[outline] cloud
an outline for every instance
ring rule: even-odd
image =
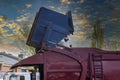
[[[113,23],[114,23],[120,20],[118,19],[120,18],[112,18],[109,20]]]
[[[80,32],[75,32],[73,36],[74,38],[73,39],[77,38],[75,39],[79,40],[86,40],[86,36],[85,35],[86,33],[82,31],[78,31]]]
[[[70,0],[59,0],[63,3],[66,3]]]
[[[0,35],[1,35],[7,32],[8,31],[4,29],[3,26],[7,25],[6,24],[6,20],[7,20],[4,16],[0,15]]]
[[[83,3],[84,1],[85,0],[80,0],[80,3]]]
[[[0,16],[0,23],[2,20],[2,22],[7,20],[6,17],[5,17],[1,15]]]
[[[76,13],[80,12],[81,8],[80,7],[76,7],[73,11],[75,13]]]
[[[16,46],[12,44],[13,45],[3,44],[5,45],[1,44],[0,45],[1,46],[3,47],[0,48],[0,52],[4,52],[15,55],[16,56],[18,56],[19,52],[20,54],[20,49]]]
[[[0,28],[6,25],[6,22],[0,22]]]
[[[69,6],[62,4],[61,3],[59,7],[56,7],[53,9],[60,13],[65,14],[66,14],[67,11],[69,11]]]
[[[20,41],[25,41],[26,40],[26,36],[25,38],[24,33],[25,33],[23,27],[27,27],[29,26],[25,26],[22,24],[20,24],[24,21],[28,22],[29,15],[27,14],[23,14],[25,15],[22,15],[15,20],[10,20],[10,19],[5,22],[4,17],[5,16],[0,16],[0,36],[1,34],[0,38],[3,42],[0,43],[7,43],[3,41],[5,40],[3,39],[10,40],[12,41],[10,42],[8,40],[8,43],[11,43],[13,41],[17,40]],[[25,23],[29,25],[31,24],[29,23]],[[6,25],[6,29],[5,27]]]
[[[26,8],[31,8],[32,6],[32,4],[25,4]]]
[[[27,21],[28,15],[27,17],[28,14],[23,14],[25,15],[21,15],[18,19],[17,17],[17,20],[9,20],[11,19],[6,20],[3,18],[5,17],[0,15],[0,46],[2,46],[0,49],[1,52],[5,52],[13,54],[17,56],[17,54],[19,54],[21,50],[20,51],[20,47],[23,47],[23,44],[26,44],[24,42],[26,41],[26,37],[23,35],[24,31],[23,27],[29,27],[27,26],[23,26],[25,25],[21,24],[23,21],[26,21],[26,23],[26,24],[30,25],[32,24],[28,23],[27,22],[26,19]],[[13,33],[8,33],[8,32],[12,32]],[[23,20],[23,18],[25,19],[26,20]],[[25,18],[24,17],[26,16],[26,18]]]
[[[6,35],[7,37],[8,35],[10,39],[15,40],[21,40],[25,41],[25,37],[24,36],[21,32],[24,32],[22,28],[22,27],[23,26],[18,24],[14,22],[10,24],[8,24],[9,28],[11,28],[13,32],[12,35],[9,36],[10,35],[8,34]]]
[[[20,22],[23,21],[29,21],[30,13],[26,13],[24,14],[19,17],[17,17],[16,21]]]
[[[49,8],[54,9],[56,7],[54,6],[49,6]]]
[[[20,9],[19,11],[18,9],[18,12],[23,13],[26,11],[24,9]]]
[[[0,30],[1,34],[3,34],[4,39],[5,37],[9,39],[16,40],[25,40],[24,36],[21,34],[20,29],[22,32],[22,28],[21,25],[18,24],[12,21],[12,23],[9,23],[2,25],[4,27],[5,26],[9,27],[9,30],[5,29],[1,27]],[[13,32],[11,33],[6,33],[9,31]]]
[[[60,2],[66,4],[71,5],[75,3],[74,1],[66,0],[60,0]]]
[[[73,16],[74,25],[84,25],[84,26],[89,24],[89,20],[88,20],[86,15],[81,13],[82,14],[75,14],[71,15]]]
[[[11,29],[17,29],[21,26],[14,21],[11,21],[7,23],[6,26],[7,26]]]
[[[86,40],[86,36],[80,35],[76,35],[72,37],[75,39],[78,40]]]
[[[8,31],[2,28],[0,28],[0,33],[3,34],[7,32]]]
[[[28,21],[28,17],[24,16],[20,17],[19,17],[15,20],[19,22],[24,21]]]
[[[79,25],[79,24],[83,25],[87,25],[89,22],[89,21],[85,19],[79,20],[81,19],[78,19],[74,20],[74,22],[75,26],[76,24]]]

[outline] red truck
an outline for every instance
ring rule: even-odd
[[[36,54],[32,56],[22,60],[11,67],[12,68],[14,68],[24,66],[35,66],[39,71],[40,75],[39,79],[41,80],[120,80],[120,51],[108,51],[95,48],[70,48],[63,46],[60,45],[59,42],[70,34],[73,34],[74,30],[72,21],[71,12],[68,12],[64,15],[48,9],[42,7],[37,14],[31,30],[27,41],[27,45],[34,47],[36,50]],[[32,76],[31,80],[35,80],[37,79],[34,74],[34,76]],[[26,79],[21,79],[24,80]]]

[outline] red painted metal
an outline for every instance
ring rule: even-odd
[[[102,50],[98,53],[94,53],[90,54],[89,59],[90,60],[89,63],[90,79],[91,80],[93,80],[94,77],[94,80],[96,80],[98,79],[98,78],[96,79],[95,77],[95,73],[94,66],[95,68],[93,57],[92,55],[97,55],[95,54],[99,55],[98,54],[102,56],[101,63],[102,61],[102,68],[101,66],[102,70],[102,78],[100,79],[100,77],[99,80],[102,80],[120,80],[120,51],[102,51]]]
[[[47,56],[46,60],[47,59],[46,63],[47,61],[46,65],[50,65],[48,66],[47,67],[47,74],[48,72],[47,80],[80,80],[85,80],[86,76],[85,74],[87,73],[87,69],[83,68],[86,67],[87,67],[87,65],[82,58],[82,57],[74,55],[75,53],[76,52],[72,52],[65,50],[58,49],[52,48],[51,47],[50,51],[48,51],[46,56]],[[58,76],[56,78],[53,76]],[[53,72],[50,70],[53,69]],[[55,75],[57,74],[55,73],[60,74],[58,75]],[[52,76],[52,78],[50,77],[48,76]],[[54,58],[53,56],[54,54]],[[61,75],[60,77],[59,75]]]
[[[68,48],[63,49],[53,48],[49,48],[48,50],[41,54],[42,53],[39,53],[33,56],[23,60],[12,66],[12,68],[14,68],[20,66],[40,65],[43,64],[44,66],[44,80],[87,80],[99,80],[120,80],[120,51],[106,51],[94,48],[76,48],[66,49]],[[98,66],[103,66],[98,69],[97,69],[96,65],[95,67],[96,64],[97,61],[97,64],[102,63]],[[102,71],[101,74],[98,75],[98,74],[95,70],[101,70],[98,72]],[[99,57],[99,55],[102,57],[98,59],[98,58],[93,57],[95,56]],[[98,78],[98,76],[102,76],[102,78]]]
[[[22,60],[15,64],[10,68],[13,68],[23,66],[31,66],[40,64],[44,64],[43,58],[43,54],[37,54],[35,55],[34,55],[25,59]]]

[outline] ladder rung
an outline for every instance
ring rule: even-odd
[[[96,64],[96,65],[93,66],[97,67],[102,67],[102,65],[101,65]]]
[[[102,55],[98,54],[97,54],[93,55],[93,56],[97,57],[95,56],[100,57],[98,56],[102,57]]]
[[[93,68],[97,70],[102,70],[102,68],[98,67]]]
[[[102,59],[93,59],[94,62],[102,62]]]
[[[93,55],[93,57],[102,57],[102,55]]]
[[[103,69],[97,69],[95,71],[103,72],[101,70]]]
[[[100,70],[95,70],[95,73],[102,73],[102,71]]]
[[[98,74],[102,74],[102,71],[99,70],[95,70],[95,73]]]
[[[102,69],[102,66],[96,66],[93,68],[98,69]]]
[[[102,76],[102,73],[95,73],[95,76]]]
[[[92,58],[95,59],[103,59],[101,58]]]
[[[96,77],[99,78],[97,77],[101,78],[104,76],[100,75],[95,75],[95,77]]]
[[[92,57],[95,58],[103,58],[101,57]]]
[[[96,78],[102,78],[104,76],[99,75],[95,75]]]
[[[102,72],[95,72],[95,74],[101,74],[102,76]]]
[[[99,70],[95,70],[96,74],[98,71],[98,73],[103,72]]]

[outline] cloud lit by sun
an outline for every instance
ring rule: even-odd
[[[75,4],[75,2],[70,0],[60,0],[62,4],[63,3],[69,5]]]
[[[32,4],[25,4],[25,5],[27,8],[31,8],[32,6]]]
[[[1,49],[0,51],[4,51],[4,49],[5,48],[7,48],[6,50],[8,53],[10,49],[10,52],[12,52],[11,47],[9,50],[8,48],[11,46],[18,49],[15,49],[19,54],[20,50],[19,48],[24,45],[25,47],[26,43],[27,37],[32,26],[32,24],[34,20],[35,15],[38,11],[40,7],[45,7],[47,8],[58,12],[64,14],[68,11],[71,10],[72,14],[74,28],[75,30],[74,34],[71,39],[72,43],[76,45],[77,46],[83,46],[87,44],[90,46],[89,43],[89,41],[87,41],[87,36],[89,36],[91,31],[91,27],[92,27],[91,23],[94,23],[95,20],[99,18],[104,21],[103,22],[104,26],[103,26],[105,30],[105,34],[106,38],[111,39],[118,41],[119,39],[120,38],[118,33],[120,32],[119,26],[120,24],[119,14],[120,10],[119,9],[120,5],[118,3],[120,2],[116,0],[111,0],[111,2],[108,0],[97,0],[101,2],[99,3],[95,0],[94,1],[86,0],[33,0],[35,1],[30,0],[26,0],[23,2],[18,1],[20,0],[13,0],[9,3],[5,0],[0,2],[0,45],[2,45],[4,44],[4,48]],[[82,45],[78,45],[78,43],[80,44]],[[82,43],[83,41],[84,43],[84,44]],[[93,5],[90,4],[95,4]],[[114,35],[111,34],[116,34]],[[84,42],[85,41],[87,42]]]

